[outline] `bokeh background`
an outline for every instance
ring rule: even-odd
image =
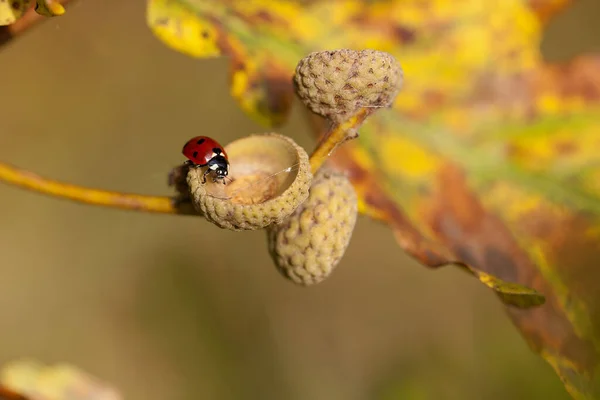
[[[405,255],[385,226],[360,217],[347,254],[329,280],[309,289],[294,286],[277,273],[268,255],[264,232],[238,233],[222,230],[195,217],[152,215],[85,206],[0,185],[0,364],[21,357],[32,357],[46,363],[69,362],[116,386],[127,399],[533,399],[568,399],[566,392],[549,366],[532,352],[510,323],[497,299],[474,279],[452,267],[431,272]],[[226,59],[194,60],[169,49],[155,39],[145,24],[144,1],[80,0],[71,4],[65,16],[53,19],[0,49],[0,159],[57,179],[111,190],[170,195],[166,182],[168,171],[183,160],[179,149],[188,138],[200,134],[213,136],[223,143],[248,134],[267,131],[244,115],[229,96]],[[581,52],[600,49],[600,0],[582,0],[551,23],[542,47],[551,60],[566,59]],[[310,150],[315,143],[298,101],[290,122],[280,130]]]

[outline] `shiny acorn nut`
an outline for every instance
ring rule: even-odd
[[[308,155],[305,150],[288,137],[274,133],[246,136],[225,146],[230,164],[229,177],[234,180],[226,184],[209,178],[203,183],[203,168],[190,168],[187,178],[190,196],[195,209],[209,221],[222,228],[232,230],[257,230],[283,221],[290,215],[307,199],[312,179]]]
[[[389,53],[373,50],[366,50],[358,51],[346,49],[340,50],[313,52],[301,60],[297,65],[294,77],[294,83],[297,94],[307,107],[315,113],[334,121],[339,121],[363,107],[390,107],[403,84],[403,71],[397,60]]]
[[[357,196],[352,185],[346,176],[330,171],[320,171],[314,178],[310,191],[309,198],[283,223],[267,228],[269,251],[279,272],[295,283],[306,286],[319,283],[329,276],[342,257],[350,241],[357,217]]]

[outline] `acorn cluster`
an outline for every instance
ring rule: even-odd
[[[345,175],[323,168],[313,177],[310,168],[308,153],[290,138],[276,133],[250,135],[226,145],[235,181],[227,185],[209,180],[203,181],[203,170],[183,165],[172,171],[170,183],[179,193],[178,201],[182,207],[191,204],[195,212],[220,228],[238,231],[266,229],[268,248],[277,268],[285,277],[298,284],[309,285],[320,282],[328,276],[341,259],[350,241],[357,217],[357,197],[353,187]],[[295,165],[278,179],[274,172],[285,170],[285,165]]]
[[[347,176],[326,167],[320,168],[313,177],[308,153],[290,138],[275,133],[248,136],[237,140],[224,147],[229,159],[233,181],[227,184],[205,180],[203,170],[184,165],[174,170],[169,181],[179,193],[178,200],[181,206],[192,205],[194,211],[221,228],[238,231],[265,229],[269,252],[279,272],[294,283],[304,285],[319,283],[329,276],[344,255],[352,236],[358,213],[357,195]],[[309,109],[328,119],[334,124],[339,124],[361,108],[370,107],[390,107],[402,84],[402,71],[397,61],[387,53],[371,50],[338,50],[312,53],[298,63],[294,79],[297,95]]]

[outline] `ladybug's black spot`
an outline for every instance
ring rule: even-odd
[[[213,153],[218,154],[216,155],[220,155],[222,153],[221,149],[217,148],[213,148]]]
[[[196,151],[194,152],[192,153],[194,154],[192,154],[194,158],[197,158],[198,156],[198,152]]]
[[[205,140],[203,137],[201,140],[200,138],[197,142],[198,145],[200,145],[205,142]]]

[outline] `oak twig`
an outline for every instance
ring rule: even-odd
[[[26,189],[53,196],[93,205],[154,213],[173,214],[190,214],[191,212],[177,206],[172,198],[164,196],[152,196],[114,192],[84,187],[60,182],[41,177],[31,172],[0,162],[0,181]]]
[[[313,153],[310,155],[310,162],[312,173],[315,174],[327,160],[337,147],[346,141],[358,137],[357,131],[367,117],[373,113],[378,108],[361,108],[354,114],[348,118],[340,122],[335,122],[326,134],[322,137]]]
[[[153,213],[176,214],[193,214],[190,210],[183,207],[179,207],[172,198],[163,196],[152,196],[114,192],[84,187],[56,181],[39,176],[29,171],[18,168],[5,163],[0,163],[0,181],[16,186],[48,195],[88,204],[123,209],[141,211]],[[18,35],[32,28],[48,18],[35,12],[32,6],[19,20],[8,26],[0,26],[0,45],[5,44]],[[64,5],[73,0],[54,0]]]

